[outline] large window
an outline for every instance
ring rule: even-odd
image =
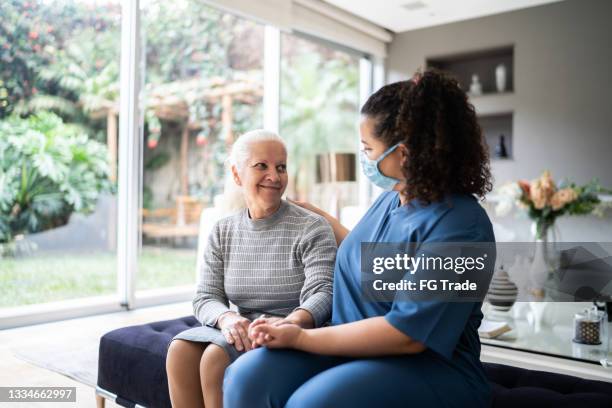
[[[281,37],[281,71],[280,134],[288,142],[290,183],[288,187],[289,197],[308,201],[332,213],[339,213],[344,207],[356,205],[358,196],[356,154],[359,148],[357,126],[358,121],[360,60],[358,56],[299,36],[284,33]]]
[[[137,289],[148,289],[195,284],[196,249],[201,213],[214,206],[215,197],[222,193],[224,182],[224,161],[235,138],[245,131],[262,126],[263,62],[264,26],[217,10],[197,1],[170,2],[159,0],[150,0],[142,3],[142,21],[145,44],[145,79],[144,94],[145,142],[143,149],[142,230],[142,248],[139,259],[139,273],[137,277]]]
[[[288,143],[290,177],[288,197],[309,201],[332,213],[357,204],[358,104],[364,93],[363,56],[298,34],[282,33],[279,46],[278,30],[219,10],[196,0],[141,0],[137,2],[114,0],[5,0],[0,3],[0,328],[20,324],[15,316],[27,315],[27,322],[46,321],[50,318],[161,302],[170,299],[190,299],[196,279],[197,246],[201,220],[210,225],[220,213],[214,208],[225,182],[224,162],[235,138],[246,131],[265,126],[277,127]],[[46,302],[69,301],[58,306]]]
[[[116,219],[117,133],[120,25],[120,0],[102,2],[71,0],[3,0],[0,7],[0,308],[13,307],[46,302],[116,293]]]

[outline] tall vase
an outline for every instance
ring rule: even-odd
[[[538,238],[534,244],[535,247],[534,254],[530,269],[530,291],[533,296],[538,297],[543,297],[544,284],[548,276],[549,270],[549,266],[545,256],[547,241]]]
[[[551,231],[552,223],[540,221],[535,223],[535,230],[534,255],[529,272],[529,297],[533,300],[529,302],[529,311],[527,315],[528,322],[532,325],[535,332],[539,332],[543,324],[545,311],[547,307],[548,303],[544,301],[545,297],[545,293],[544,286],[551,269],[547,256],[547,252],[549,244],[549,235]]]
[[[503,92],[506,90],[507,70],[505,65],[504,64],[500,64],[496,67],[495,71],[496,83],[496,87],[498,92]]]
[[[530,269],[530,292],[532,296],[538,300],[544,296],[544,285],[552,268],[549,253],[549,237],[554,231],[553,226],[553,222],[541,221],[540,220],[535,223],[534,233],[535,237],[534,248],[534,255]]]

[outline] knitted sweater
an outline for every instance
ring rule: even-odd
[[[311,313],[316,327],[326,323],[331,315],[333,271],[337,247],[332,229],[322,217],[291,203],[282,200],[279,208],[274,214],[262,219],[250,219],[247,209],[218,221],[209,236],[205,250],[196,295],[193,302],[194,314],[203,325],[215,326],[219,316],[229,310],[228,301],[236,305],[240,314],[252,320],[262,313],[284,317],[296,309],[304,309]]]

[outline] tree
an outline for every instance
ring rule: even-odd
[[[40,25],[41,11],[38,2],[27,2],[16,0],[5,0],[0,3],[0,60],[2,64],[0,68],[0,119],[11,113],[17,102],[31,96],[37,92],[36,68],[48,63],[50,55],[46,51],[46,47],[50,45],[51,39],[52,27],[48,25]]]
[[[88,124],[87,112],[82,111],[86,105],[79,106],[81,91],[87,89],[84,78],[92,79],[101,74],[103,78],[108,76],[108,72],[101,73],[102,68],[109,64],[115,64],[109,70],[117,72],[119,49],[119,4],[96,5],[94,9],[90,5],[72,0],[57,0],[52,3],[35,0],[8,0],[0,3],[0,59],[3,63],[0,71],[0,119],[14,111],[23,114],[33,111],[52,110],[71,121]],[[83,52],[79,52],[78,48],[88,48]],[[4,93],[8,96],[1,100]],[[90,86],[90,91],[96,90]]]

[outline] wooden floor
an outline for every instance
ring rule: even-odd
[[[46,402],[32,403],[0,403],[8,408],[37,408],[67,407],[74,408],[96,407],[94,389],[55,372],[35,366],[21,360],[14,356],[11,350],[16,347],[22,348],[30,344],[34,345],[42,339],[48,339],[69,336],[71,331],[81,331],[90,329],[108,331],[125,326],[181,317],[192,313],[191,301],[166,305],[144,308],[135,310],[87,317],[0,331],[0,386],[4,387],[15,386],[51,386],[76,387],[76,403],[52,403]],[[117,404],[106,400],[106,408],[117,408]]]

